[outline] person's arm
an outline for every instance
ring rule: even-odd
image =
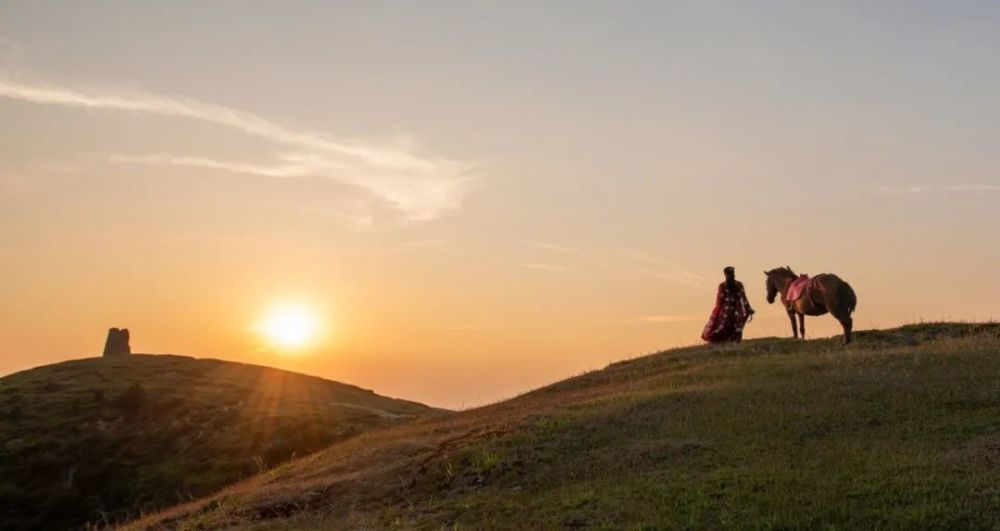
[[[745,310],[748,315],[751,315],[755,313],[755,311],[752,307],[746,295],[745,290],[741,284],[740,290],[740,294]]]

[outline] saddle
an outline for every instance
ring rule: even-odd
[[[805,274],[802,274],[790,284],[786,296],[787,302],[791,303],[796,301],[803,296],[804,293],[811,280],[809,276]]]

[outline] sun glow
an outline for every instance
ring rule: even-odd
[[[318,338],[320,329],[320,320],[315,312],[307,306],[297,303],[284,303],[273,306],[262,319],[257,327],[264,339],[274,347],[286,351],[300,350],[316,342]]]

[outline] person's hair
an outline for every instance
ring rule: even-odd
[[[724,269],[725,277],[726,275],[725,283],[728,289],[734,289],[736,285],[735,274],[735,270],[733,266],[728,266]]]

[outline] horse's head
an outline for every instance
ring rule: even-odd
[[[786,284],[788,279],[794,279],[796,276],[789,266],[782,268],[777,268],[770,271],[765,271],[767,295],[767,303],[773,304],[777,296]]]
[[[773,271],[765,271],[766,281],[767,297],[766,299],[769,304],[773,304],[778,292],[775,281],[773,277]]]

